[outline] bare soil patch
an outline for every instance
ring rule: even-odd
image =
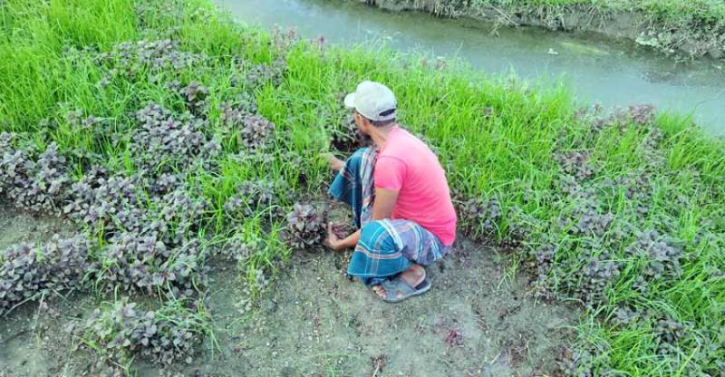
[[[72,228],[68,222],[62,219],[51,216],[40,216],[15,209],[8,203],[0,201],[0,250],[4,250],[8,247],[18,243],[26,242],[27,243],[42,242],[47,240],[55,234],[71,234]]]
[[[218,285],[219,289],[212,297],[218,335],[226,347],[222,363],[236,372],[252,376],[399,376],[522,376],[543,375],[551,372],[560,346],[569,342],[577,319],[577,311],[566,305],[537,302],[527,290],[527,279],[507,269],[511,262],[491,248],[464,241],[458,244],[454,253],[428,270],[435,288],[425,295],[397,304],[384,303],[358,281],[351,281],[345,276],[346,255],[328,252],[295,256],[276,284],[262,299],[258,312],[241,322],[229,306],[231,297],[238,297],[231,286]]]
[[[344,274],[349,254],[326,252],[295,254],[251,310],[245,310],[245,293],[233,263],[214,261],[210,296],[215,340],[209,339],[192,365],[175,365],[165,370],[143,361],[136,362],[135,367],[140,376],[510,376],[534,376],[551,374],[561,346],[570,342],[578,314],[572,306],[537,302],[529,292],[527,278],[512,270],[510,260],[492,248],[462,239],[451,254],[428,270],[434,286],[428,294],[397,304],[385,304],[358,281],[352,281]],[[80,340],[69,332],[71,326],[81,326],[99,302],[92,295],[72,293],[66,296],[54,295],[41,303],[26,304],[0,321],[0,376],[75,376],[92,375],[96,361],[93,353],[81,346]],[[4,247],[19,241],[41,241],[52,233],[67,229],[55,220],[42,219],[3,208],[0,245]]]

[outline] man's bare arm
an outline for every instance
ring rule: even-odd
[[[337,239],[337,237],[331,229],[328,232],[328,242],[330,247],[334,250],[338,251],[353,248],[356,246],[360,238],[360,230],[358,230],[352,234],[341,240]]]
[[[397,201],[399,194],[399,190],[376,189],[376,193],[375,200],[373,206],[373,215],[372,219],[375,220],[389,219],[392,215],[394,207]]]
[[[376,194],[375,201],[373,205],[373,220],[380,220],[390,218],[392,215],[393,209],[399,195],[399,191],[388,190],[384,189],[376,189]],[[360,238],[360,230],[359,230],[343,239],[338,239],[332,230],[332,224],[330,224],[330,228],[328,230],[328,240],[329,246],[336,250],[342,250],[352,248],[356,246]]]

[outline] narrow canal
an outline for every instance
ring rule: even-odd
[[[619,42],[586,33],[569,33],[551,32],[534,28],[506,28],[471,20],[439,19],[423,13],[409,12],[396,13],[384,11],[352,1],[326,0],[285,0],[265,1],[243,0],[216,0],[224,9],[228,10],[240,21],[268,28],[279,26],[283,28],[294,27],[303,37],[314,38],[321,36],[336,44],[361,43],[383,43],[402,52],[421,51],[444,57],[458,56],[473,66],[495,75],[514,73],[528,79],[552,83],[561,78],[573,89],[578,100],[583,103],[598,102],[608,107],[625,106],[635,103],[651,103],[661,110],[693,115],[695,122],[713,134],[725,136],[725,62],[708,60],[683,62],[632,46],[631,42]]]

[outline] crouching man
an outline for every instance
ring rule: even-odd
[[[388,302],[398,302],[426,292],[432,287],[424,268],[449,252],[455,239],[457,220],[444,170],[437,157],[425,143],[396,124],[397,101],[392,91],[380,83],[365,81],[358,85],[356,91],[346,96],[344,105],[353,111],[354,120],[361,135],[369,137],[374,146],[359,149],[345,162],[330,156],[330,166],[338,172],[329,190],[332,197],[350,205],[357,231],[341,240],[333,230],[335,224],[328,224],[328,246],[335,250],[355,248],[348,269],[348,274],[358,277],[382,299]]]

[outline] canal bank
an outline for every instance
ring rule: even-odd
[[[722,119],[725,114],[725,74],[723,65],[709,60],[681,62],[654,52],[636,48],[624,41],[614,41],[594,33],[578,32],[566,33],[552,32],[536,28],[508,28],[473,20],[459,20],[435,18],[420,12],[386,12],[360,3],[317,0],[286,0],[262,3],[249,0],[217,0],[223,9],[230,11],[237,20],[270,28],[276,25],[284,28],[293,27],[306,38],[318,38],[322,35],[328,41],[338,44],[372,43],[385,45],[403,52],[422,52],[430,55],[461,58],[473,67],[495,75],[515,74],[526,79],[557,86],[562,78],[581,103],[598,102],[608,108],[625,107],[635,103],[648,103],[657,106],[660,110],[692,115],[694,121],[712,134],[721,135],[725,132]]]
[[[492,0],[464,1],[454,0],[356,0],[388,10],[397,11],[411,10],[428,12],[437,16],[458,18],[467,17],[510,27],[533,26],[555,31],[582,31],[595,32],[608,37],[625,39],[640,46],[645,46],[669,55],[677,54],[694,58],[708,57],[714,59],[722,59],[725,55],[725,5],[715,0],[690,1],[686,0],[655,1],[621,0],[600,1],[584,0],[565,0],[551,1],[529,0],[512,1]]]

